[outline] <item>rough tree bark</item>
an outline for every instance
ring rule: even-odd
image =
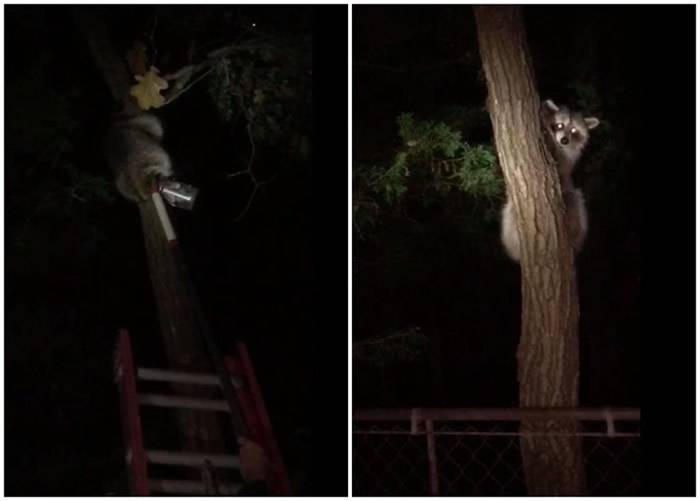
[[[579,359],[578,328],[579,310],[573,252],[568,242],[564,220],[564,209],[556,167],[542,137],[538,111],[540,100],[537,92],[520,8],[512,6],[483,6],[474,8],[481,57],[487,81],[489,109],[500,163],[505,179],[509,198],[513,201],[521,248],[522,326],[517,356],[521,407],[578,407]],[[579,429],[575,421],[523,421],[522,426],[521,449],[527,488],[530,495],[581,495],[585,493],[585,473],[580,437],[571,435]]]
[[[160,323],[161,337],[171,369],[198,372],[208,372],[212,371],[196,322],[192,306],[188,298],[185,279],[181,275],[183,271],[168,248],[167,241],[158,219],[153,201],[149,200],[139,205],[147,257]],[[127,68],[110,41],[107,28],[100,16],[99,7],[77,7],[73,9],[73,18],[86,39],[95,63],[100,70],[113,98],[124,110],[137,111],[137,106],[129,99],[128,92],[131,81]],[[182,448],[187,451],[212,452],[223,451],[224,440],[220,422],[215,414],[182,409],[177,412],[178,427]],[[211,396],[208,390],[188,385],[176,385],[175,389],[180,394],[202,397]]]

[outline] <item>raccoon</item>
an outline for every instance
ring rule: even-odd
[[[547,132],[546,136],[549,148],[557,163],[558,169],[563,190],[573,189],[573,181],[572,177],[574,169],[589,140],[589,131],[599,126],[599,120],[594,117],[584,118],[581,113],[571,112],[568,108],[556,106],[552,100],[545,100],[541,108],[541,122]]]
[[[550,100],[545,100],[541,108],[541,122],[546,132],[548,146],[556,161],[566,213],[565,220],[571,245],[576,253],[581,250],[588,230],[588,220],[583,193],[573,185],[573,172],[589,140],[589,131],[600,125],[596,117],[585,118],[579,113],[571,112],[565,107],[558,107]],[[510,258],[517,262],[520,262],[520,245],[512,209],[512,202],[508,200],[502,211],[501,239]]]
[[[129,115],[117,117],[107,135],[105,145],[108,161],[116,177],[116,188],[126,199],[139,203],[149,198],[154,184],[159,177],[171,177],[173,173],[170,157],[162,146],[163,128],[159,119],[152,114],[143,113],[136,115]]]

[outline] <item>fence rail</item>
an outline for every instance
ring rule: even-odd
[[[582,437],[589,493],[595,495],[635,495],[640,493],[640,410],[634,408],[604,409],[531,409],[475,408],[439,409],[414,408],[410,409],[374,409],[358,410],[353,413],[353,495],[526,495],[520,452],[520,422],[531,420],[578,420],[581,430],[574,434]]]

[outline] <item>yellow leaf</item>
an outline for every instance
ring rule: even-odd
[[[165,100],[160,93],[162,90],[167,89],[169,85],[167,81],[158,76],[159,70],[152,66],[146,74],[139,75],[135,75],[135,78],[138,83],[131,87],[129,94],[135,98],[140,108],[144,110],[150,109],[151,107],[158,108],[164,104]]]

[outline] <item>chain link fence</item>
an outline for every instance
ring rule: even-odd
[[[378,409],[355,412],[353,418],[353,496],[381,496],[458,495],[462,496],[527,495],[520,451],[520,421],[524,419],[575,419],[579,421],[582,440],[589,495],[619,495],[634,496],[640,494],[640,426],[638,409],[581,409],[559,410],[503,409]]]

